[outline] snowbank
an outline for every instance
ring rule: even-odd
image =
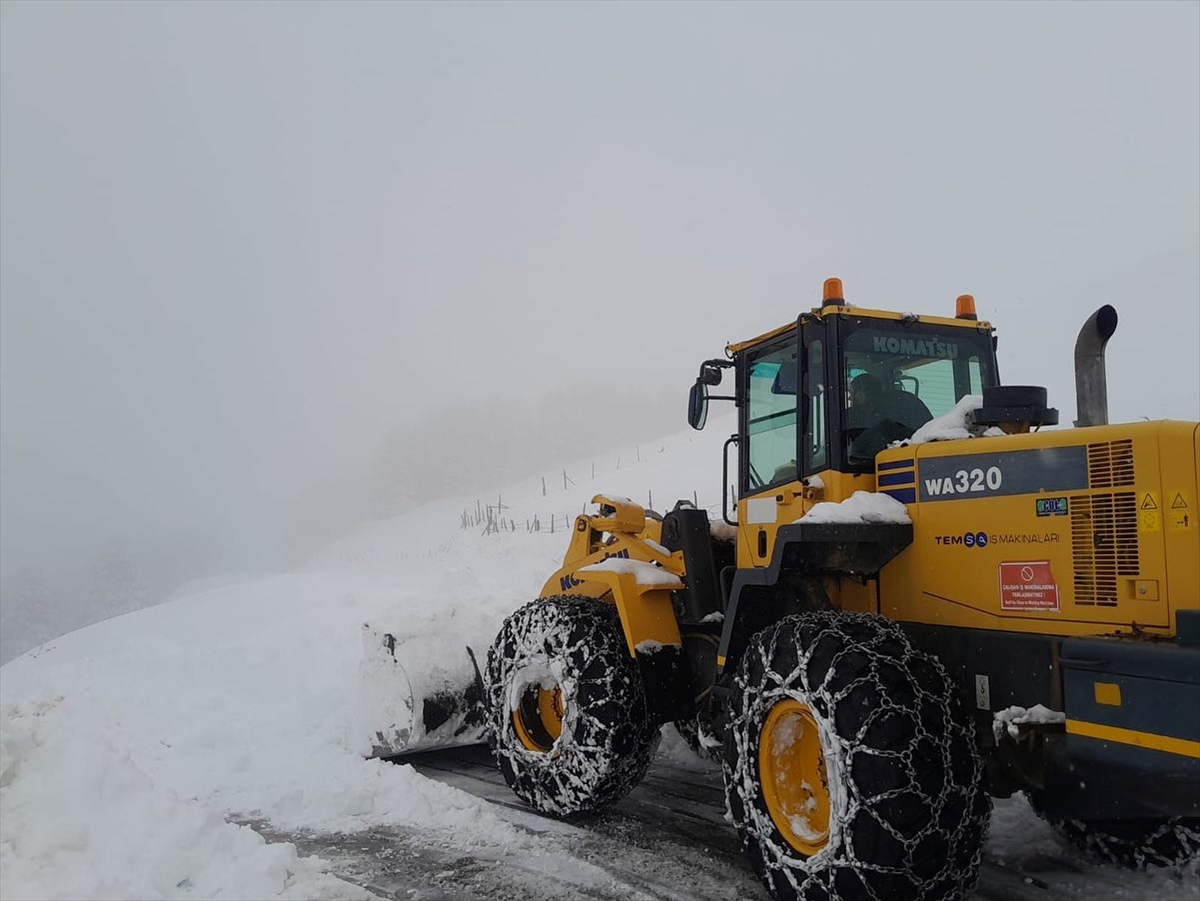
[[[463,840],[519,837],[482,802],[403,767],[361,758],[351,727],[356,688],[360,623],[382,609],[425,608],[427,595],[417,585],[436,586],[440,577],[429,573],[405,591],[383,580],[328,573],[277,577],[169,603],[81,630],[3,667],[0,797],[0,857],[4,897],[365,897],[362,891],[322,874],[319,862],[300,860],[290,844],[269,845],[250,828],[228,824],[226,819],[264,820],[283,831],[357,831],[377,825],[401,824],[452,832]]]
[[[410,767],[365,758],[355,719],[363,623],[393,633],[409,674],[428,674],[470,645],[484,657],[503,617],[538,594],[547,576],[560,566],[570,533],[518,531],[487,535],[461,528],[461,512],[476,499],[451,498],[361,530],[321,552],[306,571],[225,585],[194,586],[176,599],[66,635],[0,667],[0,898],[365,898],[370,894],[328,874],[321,860],[301,857],[291,843],[269,843],[245,823],[265,822],[276,832],[352,833],[389,826],[419,829],[449,848],[493,849],[497,858],[545,855],[544,843],[498,817],[489,803],[421,775]],[[540,476],[503,490],[511,519],[569,522],[603,488],[671,503],[698,494],[703,505],[719,490],[721,427],[699,436],[689,432],[634,453],[596,461],[596,480],[583,478],[592,460],[567,465],[578,486],[544,496]],[[653,566],[638,578],[675,577]]]
[[[75,898],[366,898],[372,895],[322,872],[320,860],[300,858],[292,844],[269,844],[251,828],[228,823],[217,809],[205,804],[188,803],[140,767],[123,743],[120,722],[81,737],[73,728],[89,719],[85,695],[59,696],[39,704],[9,704],[3,710],[5,729],[0,751],[0,785],[4,785],[4,815],[0,823],[0,860],[3,866],[3,896],[13,898],[64,897]]]

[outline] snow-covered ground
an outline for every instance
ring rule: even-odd
[[[563,855],[559,832],[526,829],[499,806],[403,766],[362,758],[354,711],[363,622],[380,623],[411,639],[411,653],[436,657],[470,643],[482,652],[501,617],[537,594],[567,547],[564,525],[596,492],[615,492],[644,502],[651,489],[658,509],[692,496],[719,516],[720,446],[733,424],[717,419],[705,433],[687,433],[619,453],[566,465],[566,472],[528,479],[498,493],[514,530],[483,535],[483,526],[461,527],[464,512],[476,509],[476,498],[449,499],[363,530],[324,550],[305,571],[203,590],[66,635],[0,668],[0,895],[4,898],[364,898],[371,893],[334,875],[346,869],[302,853],[286,836],[376,835],[389,828],[494,860],[515,859],[551,881],[566,868],[571,886],[601,885],[609,875],[586,855]],[[1020,801],[1000,805],[988,854],[994,865],[1019,867],[1032,850],[1057,841]],[[1195,898],[1200,891],[1196,873],[1112,873],[1126,897]],[[682,754],[678,742],[666,741],[664,755]],[[649,856],[639,864],[651,873],[658,864]],[[543,528],[526,531],[535,515]]]

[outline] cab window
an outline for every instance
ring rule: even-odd
[[[783,346],[777,346],[749,361],[747,371],[747,403],[746,407],[747,463],[746,480],[748,493],[796,479],[798,373],[796,345],[794,339]]]

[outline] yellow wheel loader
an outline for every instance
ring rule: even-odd
[[[829,279],[819,306],[771,332],[727,348],[725,357],[704,361],[689,399],[688,422],[702,429],[712,400],[733,402],[739,426],[724,446],[722,521],[682,501],[660,519],[626,498],[598,495],[596,513],[577,517],[563,564],[535,600],[507,618],[478,673],[481,727],[509,786],[535,809],[558,816],[594,810],[623,797],[645,774],[662,724],[675,722],[700,750],[720,755],[730,815],[754,869],[777,899],[959,899],[975,885],[993,797],[1026,792],[1037,809],[1074,841],[1135,866],[1178,863],[1200,850],[1200,452],[1200,425],[1191,421],[1108,425],[1103,352],[1118,317],[1107,305],[1086,321],[1075,346],[1078,421],[1060,430],[1043,388],[1000,385],[994,328],[977,318],[972,297],[959,297],[953,317],[906,314],[848,306],[838,279]],[[721,397],[709,394],[729,369],[733,389]]]

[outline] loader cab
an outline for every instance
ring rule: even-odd
[[[799,495],[804,484],[821,485],[824,500],[840,500],[857,490],[874,490],[875,456],[891,443],[907,438],[932,419],[950,411],[961,398],[998,384],[992,327],[975,319],[973,302],[960,302],[956,317],[930,317],[848,307],[841,298],[840,282],[831,278],[822,307],[801,315],[795,323],[727,348],[727,360],[707,360],[691,393],[688,422],[702,428],[708,399],[733,399],[739,411],[738,432],[727,445],[726,455],[732,445],[738,449],[737,473],[727,472],[726,491],[732,481],[741,500],[764,495]],[[724,367],[734,369],[735,389],[727,398],[709,397],[708,388],[718,383]]]

